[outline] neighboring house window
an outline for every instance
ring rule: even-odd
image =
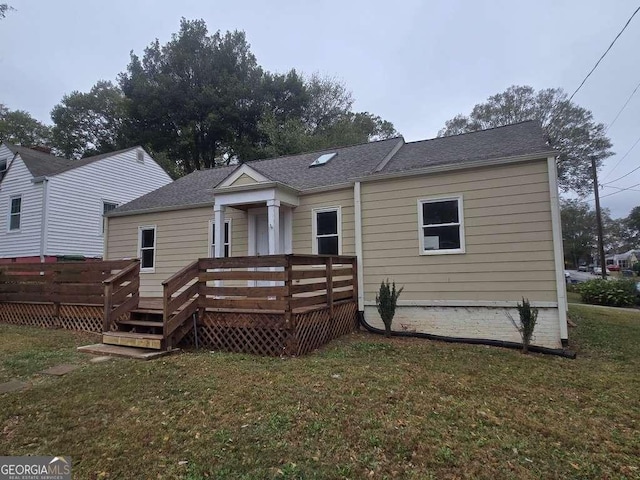
[[[9,231],[19,230],[21,223],[21,214],[22,200],[21,196],[10,198]]]
[[[462,199],[461,195],[456,197],[418,200],[420,236],[420,250],[421,254],[465,253]]]
[[[230,257],[231,247],[230,241],[231,235],[231,219],[226,219],[224,227],[224,246],[223,257]],[[209,230],[210,234],[210,250],[209,254],[211,258],[215,257],[215,225],[214,221],[209,221],[210,226]]]
[[[104,217],[106,214],[118,207],[118,204],[116,203],[109,202],[103,201],[103,207],[102,230],[102,234],[104,234],[104,228],[106,219]]]
[[[139,227],[139,254],[141,262],[140,267],[142,271],[153,271],[155,267],[156,239],[156,226],[145,226],[143,227]]]
[[[339,255],[341,252],[341,211],[340,207],[331,207],[333,208],[314,209],[312,221],[313,233],[313,254]]]
[[[137,155],[137,162],[142,163],[144,163],[144,151],[140,149],[138,149],[136,153]]]

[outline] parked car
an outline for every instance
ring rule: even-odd
[[[626,270],[622,270],[621,273],[623,277],[633,277],[634,275],[634,274],[633,270],[625,269]]]
[[[571,275],[569,271],[565,270],[564,272],[565,278],[566,283],[572,283]]]
[[[621,270],[620,266],[616,265],[608,265],[607,268],[610,271],[619,271]]]
[[[586,264],[578,266],[578,271],[581,272],[587,272],[588,270],[588,266]]]
[[[602,275],[602,271],[601,267],[594,267],[592,274],[597,275]],[[610,269],[608,268],[607,267],[605,275],[609,275],[610,273]]]

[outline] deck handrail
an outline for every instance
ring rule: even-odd
[[[140,262],[138,259],[133,259],[130,264],[103,281],[104,291],[104,302],[103,331],[109,331],[115,320],[121,316],[127,314],[138,307],[139,303],[139,288],[140,284],[139,280]]]
[[[199,293],[199,288],[200,260],[196,260],[183,268],[168,279],[162,282],[163,288],[163,336],[165,340],[167,348],[171,348],[174,340],[172,335],[190,318],[197,312],[198,308],[197,297]],[[173,295],[184,288],[184,290],[175,297]],[[195,282],[189,285],[195,278]]]

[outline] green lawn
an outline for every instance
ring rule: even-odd
[[[0,453],[13,455],[26,454],[71,455],[76,478],[294,479],[385,478],[502,478],[525,479],[554,478],[639,478],[638,457],[640,450],[640,313],[572,305],[570,314],[579,327],[570,330],[572,347],[579,352],[577,361],[482,346],[453,345],[414,339],[389,339],[364,333],[343,337],[316,354],[297,359],[276,359],[205,351],[182,354],[148,362],[119,359],[93,365],[77,357],[72,348],[83,340],[80,334],[0,325],[0,366],[3,377],[16,376],[34,381],[31,389],[0,396]],[[41,378],[34,373],[53,358],[82,362],[83,367],[61,378]]]

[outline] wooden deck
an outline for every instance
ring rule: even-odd
[[[47,264],[0,266],[0,321],[103,332],[103,344],[171,351],[177,345],[268,355],[302,355],[357,327],[357,267],[355,257],[342,256],[292,255],[274,255],[258,257],[208,258],[198,259],[163,282],[163,297],[140,297],[139,261],[75,263],[71,265]]]

